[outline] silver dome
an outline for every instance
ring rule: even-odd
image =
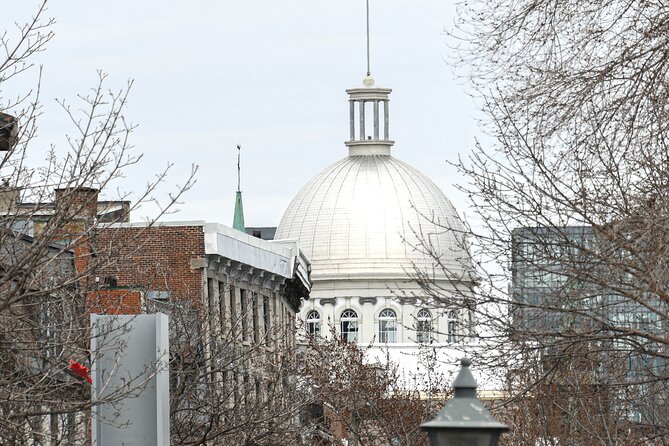
[[[329,167],[308,182],[291,202],[281,220],[276,233],[276,239],[296,239],[312,263],[312,276],[313,280],[348,279],[405,279],[413,264],[430,271],[437,262],[420,247],[419,234],[433,246],[447,272],[437,267],[434,272],[438,278],[461,279],[467,277],[471,268],[471,261],[464,245],[464,227],[451,203],[433,182],[414,168],[388,155],[348,156]]]

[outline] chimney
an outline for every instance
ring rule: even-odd
[[[15,210],[20,200],[20,188],[9,187],[5,182],[0,187],[0,213],[5,213],[10,212]]]
[[[92,188],[75,187],[77,188],[61,188],[55,190],[55,216],[63,218],[59,238],[73,243],[75,270],[82,276],[80,282],[85,289],[91,285],[91,269],[93,265],[90,235],[87,231],[95,224],[97,214],[98,196],[99,190]]]
[[[131,202],[129,201],[122,201],[122,216],[120,220],[120,222],[129,222],[130,220],[130,210]]]
[[[84,220],[90,224],[94,223],[97,213],[97,207],[99,190],[93,188],[75,187],[69,188],[60,188],[55,190],[55,209],[57,214],[63,214],[67,220]]]

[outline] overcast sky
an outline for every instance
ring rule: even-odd
[[[126,172],[125,190],[137,190],[168,161],[176,163],[167,186],[181,182],[193,163],[200,167],[196,186],[186,195],[180,213],[168,218],[174,220],[202,219],[231,225],[236,185],[236,144],[242,144],[242,186],[247,226],[275,226],[295,193],[313,176],[348,153],[343,142],[348,138],[348,104],[345,89],[360,86],[365,73],[365,0],[312,1],[302,0],[195,1],[119,0],[107,2],[84,0],[51,0],[48,15],[56,18],[55,38],[36,61],[44,65],[44,115],[40,125],[40,139],[31,148],[31,157],[42,158],[50,142],[62,146],[63,135],[71,131],[53,98],[73,98],[96,84],[98,68],[109,74],[109,88],[122,88],[128,79],[135,79],[126,115],[139,126],[132,138],[136,151],[145,154],[142,163]],[[462,214],[466,207],[452,185],[462,181],[447,163],[470,151],[477,135],[476,107],[446,61],[450,50],[444,27],[453,23],[453,2],[441,0],[371,0],[371,23],[372,73],[377,85],[392,88],[390,112],[393,155],[422,171],[446,192]],[[30,18],[38,1],[23,0],[2,11],[0,29],[7,29]],[[19,82],[4,87],[3,94],[9,95],[8,87],[21,88],[33,81],[34,73]],[[146,206],[133,219],[153,211]]]

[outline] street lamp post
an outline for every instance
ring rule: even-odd
[[[483,404],[476,396],[477,385],[469,369],[471,361],[465,357],[461,361],[461,368],[453,384],[454,395],[434,419],[421,425],[422,430],[427,431],[432,446],[496,446],[500,435],[504,432],[509,430],[508,426],[496,420]]]

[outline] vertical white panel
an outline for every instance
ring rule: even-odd
[[[161,313],[149,315],[91,315],[92,336],[91,343],[92,367],[92,399],[102,403],[92,408],[92,441],[94,446],[169,445],[169,372],[168,368],[169,348],[168,317]]]

